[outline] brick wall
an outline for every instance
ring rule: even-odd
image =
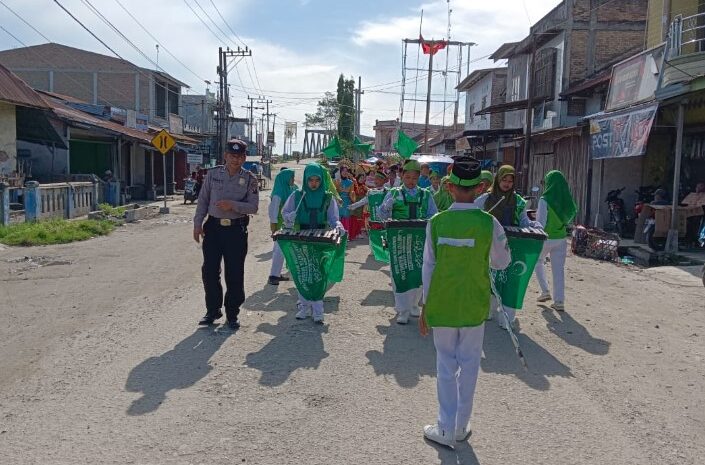
[[[134,73],[98,73],[98,104],[103,104],[120,107],[128,109],[135,109],[135,82]]]
[[[644,40],[644,31],[614,31],[604,30],[596,32],[595,45],[594,49],[595,57],[595,69],[600,70],[620,59],[625,58],[625,54],[630,53],[635,53],[643,48]]]
[[[645,21],[647,15],[648,1],[644,0],[620,0],[607,3],[603,0],[598,0],[594,3],[605,4],[596,10],[597,16],[597,21],[603,22]]]
[[[49,91],[49,71],[16,71],[15,74],[26,83],[31,87],[41,90]]]
[[[493,76],[490,105],[495,105],[499,103],[504,103],[506,100],[506,94],[507,76],[506,72],[495,72]],[[504,128],[504,112],[490,115],[490,129],[500,129]]]
[[[83,100],[89,103],[93,103],[93,72],[68,72],[54,71],[54,92],[66,95]]]
[[[585,30],[574,30],[570,38],[570,56],[569,83],[572,84],[581,81],[587,77],[587,58],[589,39],[589,31]]]

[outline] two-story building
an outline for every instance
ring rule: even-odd
[[[601,107],[607,73],[601,75],[615,63],[643,49],[648,0],[564,0],[530,28],[530,34],[519,42],[503,44],[491,57],[496,60],[507,60],[507,80],[506,101],[480,110],[476,115],[505,112],[505,128],[522,128],[524,132],[531,131],[529,151],[525,150],[526,134],[518,140],[522,156],[517,156],[515,165],[519,174],[521,189],[527,192],[531,186],[538,185],[545,173],[552,169],[560,169],[565,173],[576,197],[582,216],[586,215],[588,208],[588,184],[589,170],[587,152],[588,138],[583,119],[589,111]],[[526,123],[526,113],[531,112],[530,128]]]

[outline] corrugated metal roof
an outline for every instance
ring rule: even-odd
[[[0,65],[0,100],[11,104],[26,107],[44,109],[49,109],[47,102],[36,92],[32,89],[22,80],[4,66]]]

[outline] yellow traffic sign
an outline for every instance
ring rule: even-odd
[[[175,146],[176,142],[174,138],[163,128],[159,133],[157,133],[151,141],[152,145],[164,155]]]

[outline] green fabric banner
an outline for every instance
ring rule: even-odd
[[[343,235],[340,245],[329,243],[279,239],[279,244],[297,289],[304,298],[311,301],[322,300],[328,288],[334,283],[342,281],[344,272],[344,263],[347,240],[347,235]]]
[[[386,230],[382,229],[368,229],[368,234],[370,247],[372,251],[374,258],[378,261],[384,263],[390,263],[389,252],[384,246],[384,244],[386,241]]]
[[[512,261],[509,266],[505,270],[497,271],[492,270],[492,274],[496,289],[499,294],[504,306],[516,310],[522,309],[525,296],[529,282],[543,247],[543,241],[535,239],[522,237],[508,236],[508,243],[511,251]]]
[[[328,145],[323,149],[322,148],[322,153],[328,158],[333,158],[342,154],[342,148],[339,140],[337,136],[334,136],[330,141]]]
[[[394,145],[394,147],[403,159],[409,159],[413,153],[417,150],[418,146],[417,142],[408,136],[402,131],[398,129],[398,141]]]
[[[387,236],[387,246],[390,259],[390,267],[392,276],[395,286],[395,292],[402,293],[422,286],[422,274],[423,256],[426,234],[426,228],[414,227],[402,227],[400,228],[389,228],[386,230]]]

